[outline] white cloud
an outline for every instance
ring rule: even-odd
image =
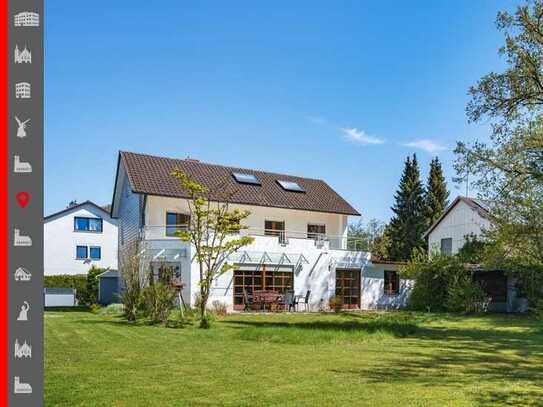
[[[429,153],[435,153],[441,151],[447,150],[447,147],[429,139],[419,139],[403,144],[404,146],[423,150]]]
[[[359,130],[356,128],[341,128],[342,133],[344,134],[345,138],[351,141],[359,143],[365,145],[371,145],[384,144],[385,140],[377,137],[366,134],[363,130]]]

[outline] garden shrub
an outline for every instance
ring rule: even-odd
[[[92,305],[91,303],[89,308],[92,313],[98,314],[102,308],[102,306],[98,304],[94,303]]]
[[[100,268],[93,266],[89,269],[86,280],[86,295],[85,304],[96,304],[98,300],[98,289],[99,281],[98,276],[108,270],[107,268]]]
[[[121,300],[124,305],[124,317],[129,321],[135,321],[137,317],[138,309],[143,309],[142,296],[142,289],[140,269],[140,260],[138,256],[130,251],[127,252],[129,253],[122,257],[119,263],[120,267],[120,274],[123,288],[120,295]]]
[[[105,307],[101,307],[98,312],[101,315],[122,315],[124,312],[124,308],[123,304],[111,304]]]
[[[212,307],[211,309],[213,313],[214,314],[218,316],[225,316],[227,313],[227,306],[225,303],[218,300],[214,300],[212,303]]]
[[[171,285],[158,282],[149,285],[143,289],[142,295],[145,313],[152,323],[166,323],[170,313],[174,305],[176,296],[176,291]]]
[[[423,251],[415,252],[415,254],[401,272],[407,277],[415,280],[409,299],[409,306],[413,309],[427,311],[472,312],[479,310],[484,299],[484,293],[480,286],[474,281],[472,274],[458,257],[435,253],[429,258]]]
[[[330,309],[337,313],[341,312],[343,307],[343,301],[341,296],[335,296],[331,298],[330,297],[329,304]]]

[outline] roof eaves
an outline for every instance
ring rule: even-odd
[[[64,209],[51,214],[44,217],[44,221],[45,221],[51,218],[70,211],[76,209],[85,205],[89,204],[93,206],[101,211],[105,213],[109,216],[111,216],[111,214],[106,210],[104,208],[89,200],[86,200],[86,201]]]

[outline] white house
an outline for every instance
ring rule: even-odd
[[[86,201],[45,217],[44,222],[44,275],[77,274],[86,274],[92,265],[97,267],[117,269],[117,247],[118,241],[117,220],[112,219],[108,211],[90,201]]]
[[[464,245],[467,236],[471,236],[481,237],[484,230],[488,230],[491,225],[489,218],[489,208],[488,203],[479,199],[458,196],[444,211],[442,214],[425,233],[424,237],[428,237],[428,246],[429,254],[433,252],[437,251],[447,254],[456,254]]]
[[[189,221],[189,211],[186,192],[170,174],[174,168],[178,168],[211,191],[230,191],[231,207],[251,211],[241,232],[253,236],[255,241],[228,259],[238,268],[222,275],[212,288],[211,301],[217,300],[227,305],[229,310],[240,310],[244,308],[245,293],[265,289],[282,293],[293,289],[297,295],[305,297],[309,291],[309,309],[314,310],[327,308],[330,297],[340,296],[346,308],[372,308],[404,305],[407,287],[400,283],[395,268],[371,263],[369,253],[352,250],[347,233],[349,216],[359,216],[358,212],[322,180],[209,164],[190,159],[182,160],[125,152],[119,154],[111,216],[119,220],[119,258],[130,252],[142,257],[142,273],[157,275],[163,267],[169,267],[183,286],[182,293],[185,300],[193,306],[198,292],[199,275],[196,264],[192,262],[193,248],[175,236],[176,230],[185,227]]]
[[[473,198],[458,196],[444,211],[443,213],[426,232],[424,236],[428,238],[428,246],[429,254],[439,252],[451,255],[458,253],[465,243],[468,236],[473,236],[484,239],[484,230],[491,230],[492,224],[490,217],[490,207],[488,202]],[[508,275],[499,269],[485,269],[476,265],[472,265],[474,280],[478,282],[488,296],[489,302],[488,308],[490,311],[507,312],[525,311],[525,299],[517,299],[517,279]]]

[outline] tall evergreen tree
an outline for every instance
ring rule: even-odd
[[[424,191],[420,176],[418,164],[415,153],[412,158],[407,156],[403,173],[400,182],[399,188],[395,195],[395,205],[391,208],[394,214],[390,224],[390,256],[392,260],[400,261],[409,259],[414,248],[423,248],[425,244],[422,236],[426,227]]]
[[[426,209],[426,217],[427,227],[432,225],[442,213],[448,204],[449,192],[447,188],[441,164],[437,156],[430,162],[430,170],[425,193]]]

